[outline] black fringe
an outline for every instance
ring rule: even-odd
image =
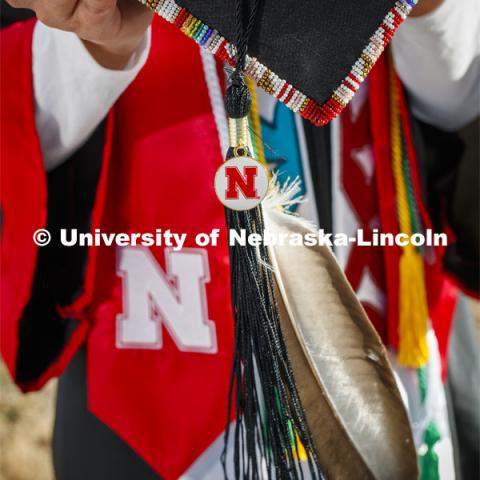
[[[264,479],[266,474],[268,479],[301,479],[305,477],[300,464],[296,441],[292,445],[292,432],[296,432],[307,452],[309,477],[313,479],[324,479],[305,418],[279,322],[279,316],[274,291],[274,281],[267,248],[263,246],[257,247],[236,245],[230,247],[231,283],[232,303],[235,327],[235,345],[229,397],[227,422],[222,460],[225,475],[227,479],[226,454],[231,432],[230,419],[234,407],[236,424],[233,429],[235,479]],[[234,211],[226,208],[227,227],[240,232],[243,228],[248,233],[260,233],[263,237],[264,223],[261,207],[246,211]]]

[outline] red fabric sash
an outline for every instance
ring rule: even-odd
[[[168,330],[162,326],[162,346],[148,349],[117,348],[116,318],[127,309],[122,300],[126,280],[118,272],[119,250],[111,247],[99,247],[92,254],[87,275],[86,294],[75,307],[80,309],[89,304],[85,312],[93,326],[88,341],[88,397],[90,410],[122,437],[165,479],[177,479],[221,433],[225,426],[229,379],[231,368],[233,341],[233,324],[231,311],[228,250],[224,236],[217,247],[207,247],[201,250],[208,256],[210,279],[206,284],[208,317],[215,325],[217,353],[183,352]],[[114,144],[99,192],[105,194],[104,201],[97,202],[92,229],[97,228],[110,232],[152,232],[158,228],[188,234],[185,247],[199,250],[194,242],[195,234],[217,228],[225,230],[223,206],[216,199],[213,187],[214,174],[223,157],[203,71],[199,47],[170,25],[160,20],[154,23],[151,55],[147,65],[115,106],[114,115]],[[168,271],[163,247],[150,247],[152,258],[164,272]]]
[[[1,211],[2,215],[1,236],[1,315],[2,321],[0,338],[3,357],[14,379],[18,344],[18,319],[28,301],[37,255],[37,248],[31,239],[36,229],[44,227],[46,220],[46,186],[39,141],[36,133],[33,104],[34,105],[31,69],[31,44],[34,22],[28,22],[23,25],[15,25],[1,32],[2,55],[0,55],[2,74],[2,89],[0,97],[1,129],[1,146],[2,171],[0,176],[1,186]],[[15,161],[20,157],[25,161]]]
[[[17,359],[19,352],[19,321],[30,298],[38,251],[33,239],[34,231],[45,227],[47,214],[47,186],[39,139],[36,130],[32,78],[32,38],[35,20],[14,25],[0,32],[2,84],[0,99],[0,152],[2,168],[0,178],[1,232],[0,253],[1,262],[0,289],[1,326],[0,343],[2,355],[12,377],[24,392],[41,388],[49,379],[60,374],[86,336],[86,323],[81,323],[69,339],[60,355],[39,377],[27,382],[17,380]],[[36,341],[48,343],[45,339],[39,337]],[[48,317],[41,320],[48,323]]]

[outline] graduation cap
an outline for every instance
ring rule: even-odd
[[[280,247],[270,250],[264,245],[232,245],[230,249],[231,290],[235,330],[235,345],[226,431],[224,462],[229,442],[234,444],[234,478],[327,478],[404,479],[417,478],[415,450],[408,421],[384,348],[328,248]],[[351,99],[416,1],[410,0],[360,2],[351,0],[139,0],[218,58],[235,68],[227,81],[225,105],[229,119],[230,147],[225,157],[237,167],[256,168],[248,147],[248,116],[251,98],[242,76],[251,77],[258,86],[316,125],[324,125],[340,113]],[[259,200],[239,209],[224,201],[227,225],[230,229],[263,235],[266,225],[275,232],[305,232],[306,226],[289,215],[262,207]],[[230,423],[232,414],[235,420],[234,429]]]
[[[340,113],[351,99],[389,42],[398,27],[407,16],[418,0],[371,0],[362,2],[351,0],[264,0],[259,3],[248,44],[248,50],[245,65],[245,74],[254,79],[259,86],[316,125],[324,125]],[[226,62],[235,65],[237,34],[236,15],[238,0],[140,0],[163,18],[177,26],[188,36]],[[257,0],[245,0],[247,7],[242,14],[247,18]]]

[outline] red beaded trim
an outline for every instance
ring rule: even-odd
[[[418,0],[397,0],[375,32],[370,38],[369,42],[347,76],[333,92],[331,97],[324,103],[320,105],[283,80],[256,59],[247,55],[245,74],[255,80],[257,85],[314,124],[318,126],[326,124],[340,113],[350,101],[393,36],[399,25],[404,21]],[[235,49],[219,32],[206,25],[172,0],[138,0],[163,18],[178,27],[181,31],[214,54],[219,59],[233,65],[234,61]]]

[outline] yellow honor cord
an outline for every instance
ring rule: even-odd
[[[266,161],[263,144],[261,127],[260,116],[258,106],[258,99],[255,86],[255,82],[251,79],[246,77],[245,80],[248,87],[251,95],[252,101],[250,112],[250,121],[253,134],[252,136],[252,143],[254,143],[254,149],[256,153],[256,157],[258,161],[264,165],[266,165]]]
[[[427,332],[428,324],[428,311],[423,258],[414,246],[410,242],[403,250],[399,265],[399,310],[398,333],[399,337],[398,354],[398,361],[400,365],[416,368],[424,366],[428,360]],[[407,180],[402,165],[403,158],[402,151],[401,121],[398,103],[399,99],[398,88],[392,64],[390,68],[391,128],[391,143],[393,170],[396,192],[399,230],[410,237],[412,233],[412,219],[408,201],[407,186]]]

